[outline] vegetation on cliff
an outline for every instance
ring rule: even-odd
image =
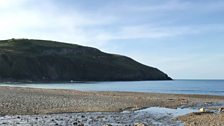
[[[51,82],[62,81],[71,81],[69,80],[78,81],[121,81],[144,80],[170,80],[171,78],[166,75],[166,74],[155,68],[144,65],[139,63],[128,57],[119,55],[105,53],[95,48],[87,47],[74,44],[68,44],[59,42],[42,40],[22,39],[12,39],[8,40],[0,40],[0,81],[32,81],[36,82],[41,81]]]

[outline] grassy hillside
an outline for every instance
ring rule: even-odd
[[[0,41],[0,81],[44,81],[48,82],[59,81],[71,81],[69,80],[78,81],[113,81],[144,80],[164,80],[171,79],[165,74],[159,70],[155,68],[143,65],[139,63],[128,57],[117,55],[110,54],[102,52],[98,49],[72,44],[68,44],[59,42],[51,41],[40,40],[22,39],[12,39],[8,40],[4,40]]]

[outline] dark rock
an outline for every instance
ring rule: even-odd
[[[224,107],[221,107],[219,110],[219,112],[224,112]]]
[[[80,123],[82,124],[78,124],[78,126],[84,126],[84,124]]]
[[[74,122],[73,125],[78,125],[78,123],[76,122]]]

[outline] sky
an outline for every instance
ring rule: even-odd
[[[95,47],[106,52],[125,55],[130,57],[144,64],[158,68],[174,79],[224,79],[224,4],[224,0],[0,0],[0,39],[21,38],[37,39],[52,40],[77,44]]]

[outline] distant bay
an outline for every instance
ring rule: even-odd
[[[23,87],[39,88],[50,89],[68,89],[86,91],[118,91],[137,92],[141,92],[160,93],[181,94],[196,94],[215,95],[224,96],[224,80],[175,80],[173,81],[135,81],[115,82],[96,82],[76,83],[49,83],[51,84],[45,83],[38,83],[32,84],[34,83],[26,84],[21,84],[5,83],[1,83],[0,86],[4,86]]]

